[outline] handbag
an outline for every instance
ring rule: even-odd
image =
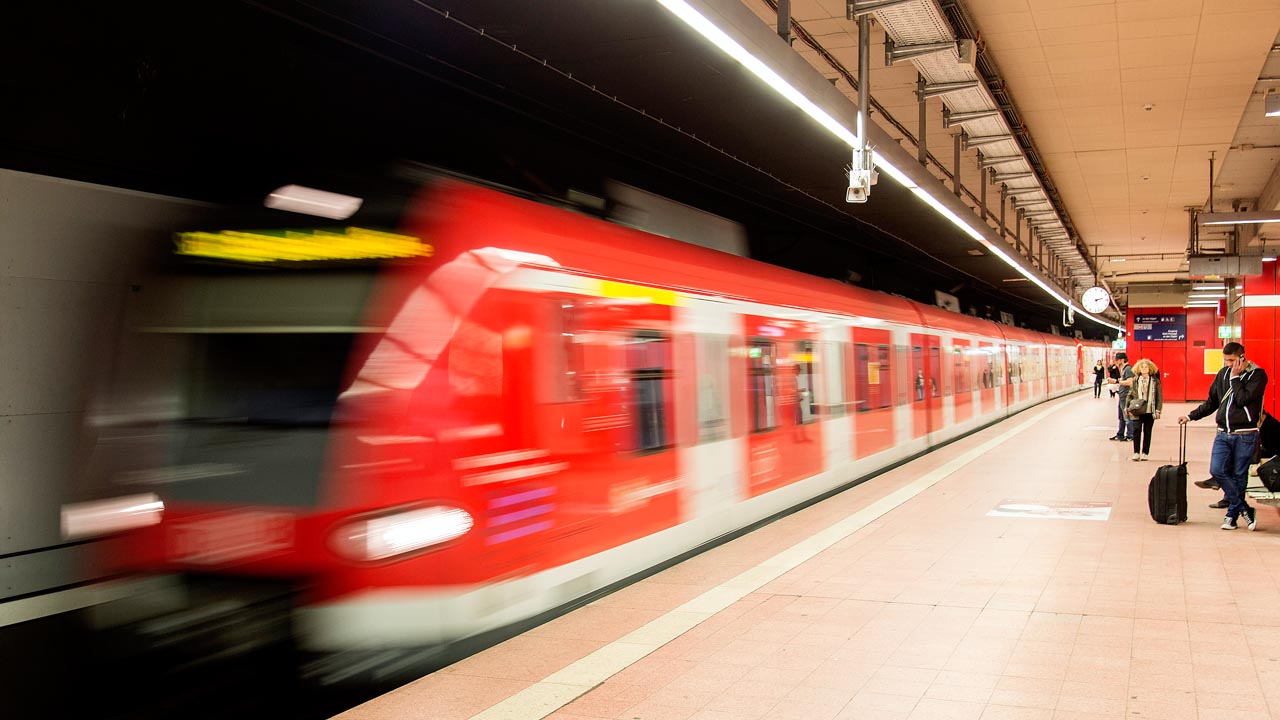
[[[1136,396],[1136,391],[1128,399],[1126,409],[1127,413],[1133,418],[1148,412],[1148,400]]]

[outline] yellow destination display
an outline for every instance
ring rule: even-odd
[[[411,236],[353,227],[336,230],[233,231],[180,233],[177,237],[177,254],[214,259],[260,263],[283,262],[309,262],[343,260],[365,260],[433,256],[433,246]]]

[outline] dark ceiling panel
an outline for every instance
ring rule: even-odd
[[[650,0],[341,0],[165,3],[152,0],[64,12],[47,4],[15,3],[5,12],[30,31],[2,48],[9,105],[22,111],[0,115],[0,149],[8,166],[227,202],[252,199],[281,182],[313,177],[332,186],[377,174],[404,160],[441,165],[527,190],[559,194],[571,187],[597,193],[605,177],[621,180],[745,223],[756,258],[818,275],[845,279],[852,270],[869,287],[931,302],[933,289],[953,290],[980,313],[1008,311],[1041,327],[1058,320],[1059,310],[1028,283],[1003,283],[1015,273],[995,258],[969,256],[976,244],[887,177],[864,206],[843,202],[848,149]]]

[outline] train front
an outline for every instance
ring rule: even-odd
[[[467,311],[514,260],[473,251],[442,260],[430,239],[354,227],[319,230],[198,232],[179,235],[175,266],[133,293],[118,356],[102,361],[106,378],[92,407],[83,497],[63,508],[63,530],[69,540],[97,539],[105,572],[167,578],[171,591],[142,598],[147,608],[98,613],[101,618],[129,618],[129,631],[157,647],[186,644],[186,658],[228,656],[282,639],[324,661],[312,664],[329,680],[346,680],[370,643],[360,627],[333,628],[306,610],[369,590],[369,583],[428,586],[439,581],[442,570],[433,552],[459,544],[473,528],[472,515],[440,470],[440,438],[484,449],[484,410],[455,402],[450,382],[492,389],[485,367],[447,370],[452,338],[466,323]],[[447,618],[431,617],[425,641],[444,639],[439,627]]]

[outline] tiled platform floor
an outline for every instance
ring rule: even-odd
[[[347,719],[471,717],[619,638],[1049,409],[1035,422],[925,491],[670,641],[548,716],[562,720],[899,719],[1155,719],[1240,720],[1280,716],[1280,515],[1262,508],[1258,532],[1219,530],[1222,511],[1207,508],[1220,494],[1190,487],[1190,523],[1174,527],[1155,525],[1146,513],[1146,484],[1156,467],[1176,457],[1176,417],[1190,406],[1169,405],[1157,426],[1151,462],[1130,462],[1130,445],[1106,440],[1114,432],[1115,402],[1084,393],[1036,408],[662,573],[340,716]],[[1109,521],[988,517],[986,513],[1005,498],[1113,503]],[[1212,418],[1190,426],[1190,478],[1206,478]],[[503,717],[544,717],[528,706]]]

